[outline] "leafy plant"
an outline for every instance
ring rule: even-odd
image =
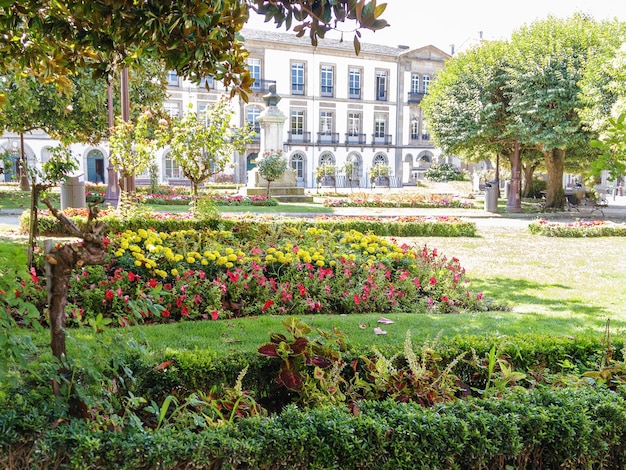
[[[267,197],[270,198],[270,186],[272,182],[282,177],[282,176],[286,171],[288,167],[287,160],[284,158],[282,150],[279,151],[267,152],[260,158],[256,158],[256,164],[258,169],[259,175],[263,177],[267,182]]]
[[[428,180],[436,182],[457,181],[463,180],[463,176],[462,172],[451,164],[446,163],[444,164],[435,164],[433,165],[425,171],[424,176]]]
[[[299,401],[303,404],[310,405],[324,403],[339,403],[346,400],[340,388],[346,381],[339,375],[344,366],[341,356],[341,352],[346,350],[345,335],[337,329],[327,332],[318,330],[319,337],[312,340],[307,337],[312,331],[308,325],[295,317],[285,318],[282,323],[289,333],[289,337],[282,334],[272,334],[270,343],[265,344],[258,349],[259,354],[280,360],[280,370],[276,378],[276,382],[290,391],[298,393]]]

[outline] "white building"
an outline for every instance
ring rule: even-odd
[[[449,55],[433,46],[414,49],[363,44],[357,57],[351,42],[326,39],[313,48],[308,37],[298,38],[292,33],[267,32],[243,29],[242,34],[246,41],[249,69],[255,81],[249,101],[235,100],[237,126],[248,122],[258,128],[258,118],[265,106],[263,99],[270,84],[276,84],[277,93],[281,98],[277,108],[288,117],[284,127],[284,150],[296,172],[298,185],[309,188],[316,185],[315,168],[326,161],[332,163],[340,170],[347,161],[355,163],[355,173],[361,187],[369,186],[368,172],[376,163],[390,166],[392,187],[413,184],[433,162],[444,162],[429,138],[419,104],[435,74],[442,69]],[[219,82],[208,79],[211,90],[180,79],[173,71],[168,76],[168,99],[164,106],[171,115],[180,115],[191,107],[199,113],[226,92]],[[107,182],[108,148],[104,141],[99,147],[76,145],[72,147],[87,181]],[[35,132],[25,136],[25,152],[31,165],[45,161],[49,154],[49,148],[57,143],[44,134]],[[247,173],[261,149],[259,139],[248,147],[244,155],[234,155],[232,172],[236,183],[246,183]],[[175,161],[168,158],[168,148],[158,151],[159,181],[174,184],[186,184]],[[7,134],[0,139],[0,152],[7,149],[15,158],[19,153],[19,136]],[[346,184],[345,176],[340,172],[337,179],[337,186]],[[148,175],[139,175],[137,184],[145,182]]]

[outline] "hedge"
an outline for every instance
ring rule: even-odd
[[[271,230],[279,224],[301,230],[314,226],[331,231],[338,230],[348,231],[354,230],[379,236],[410,237],[430,236],[435,237],[476,237],[477,228],[475,223],[452,217],[337,217],[291,218],[244,217],[236,218],[195,218],[189,215],[153,214],[126,218],[123,219],[115,215],[105,215],[100,218],[105,222],[107,231],[111,233],[121,232],[128,229],[133,230],[152,228],[157,231],[166,231],[216,229],[231,230],[235,227],[239,230]],[[62,225],[56,218],[44,212],[38,216],[39,234],[47,236],[62,236],[66,234]],[[67,217],[80,227],[84,227],[87,218],[83,215],[70,215]],[[28,233],[29,221],[29,213],[25,212],[20,219],[20,230]]]
[[[603,388],[586,387],[581,389],[514,391],[496,399],[457,401],[426,410],[415,403],[377,402],[361,402],[357,412],[351,413],[332,408],[305,410],[290,405],[279,415],[267,418],[248,418],[237,423],[193,432],[186,428],[164,427],[154,432],[128,426],[122,431],[99,429],[86,420],[44,424],[43,428],[19,435],[20,439],[7,442],[7,435],[16,437],[11,428],[16,423],[5,415],[0,415],[5,431],[1,437],[2,449],[0,464],[5,468],[46,468],[81,469],[85,468],[154,469],[160,468],[213,469],[429,469],[588,468],[623,468],[626,457],[624,446],[626,435],[626,401],[623,394]]]

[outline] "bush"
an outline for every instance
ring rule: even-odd
[[[435,182],[458,181],[463,180],[463,174],[460,169],[457,168],[450,164],[434,164],[429,168],[425,171],[424,175],[425,179]]]

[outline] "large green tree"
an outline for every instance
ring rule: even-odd
[[[59,87],[56,83],[40,81],[36,78],[17,73],[7,74],[0,78],[0,94],[6,94],[6,99],[0,109],[0,129],[18,133],[24,133],[37,129],[43,130],[53,138],[66,144],[77,143],[95,144],[108,138],[110,124],[108,118],[107,79],[94,77],[89,68],[70,75],[67,87]],[[143,108],[160,108],[166,96],[166,73],[161,63],[153,60],[140,60],[129,71],[131,78],[129,92],[131,101],[142,104],[142,109],[136,109],[131,117],[134,121]],[[114,96],[120,96],[119,80],[111,80]],[[119,114],[120,105],[119,100],[114,100],[114,113]]]
[[[596,21],[586,16],[579,14],[567,19],[550,17],[521,28],[512,35],[510,79],[507,92],[509,97],[508,111],[516,117],[508,128],[525,144],[542,152],[548,176],[546,207],[564,207],[563,175],[568,159],[575,159],[579,167],[582,159],[589,159],[592,154],[586,150],[595,135],[584,126],[578,111],[583,107],[581,81],[589,58],[607,45],[604,36],[609,23]]]

